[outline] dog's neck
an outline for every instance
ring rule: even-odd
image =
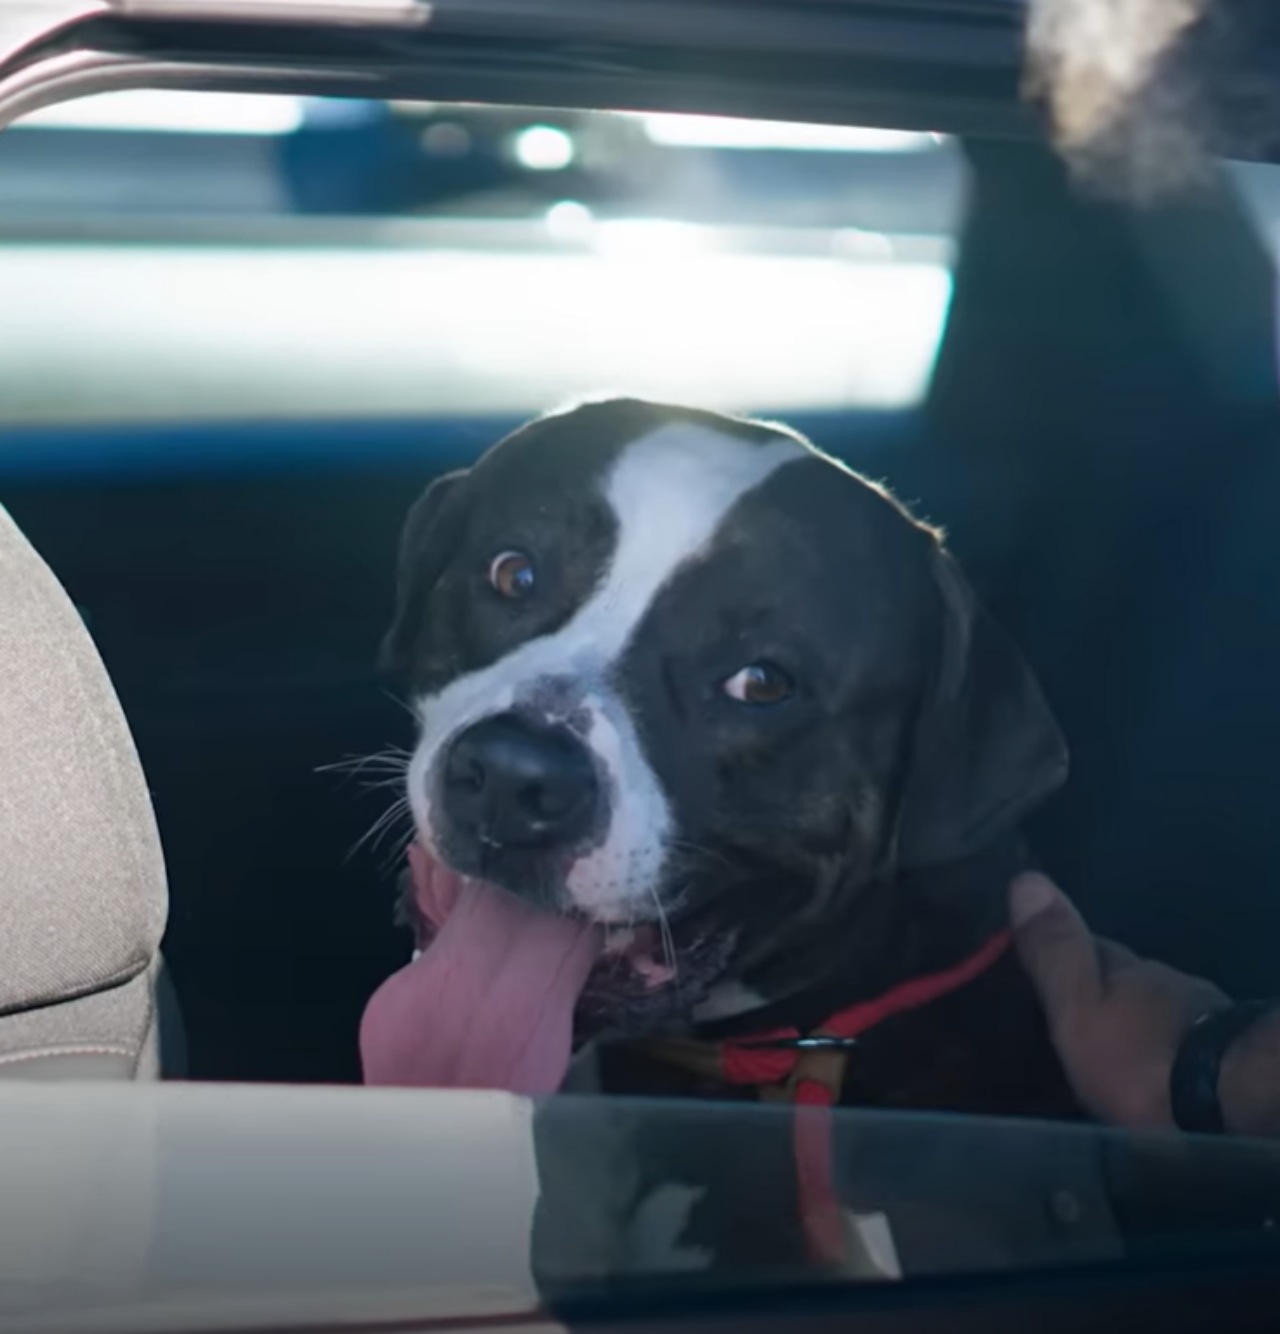
[[[825,921],[789,943],[783,959],[765,961],[730,992],[725,1010],[696,1024],[696,1036],[715,1039],[784,1027],[810,1031],[847,1006],[882,995],[904,981],[956,965],[1007,925],[1007,890],[1011,878],[1028,864],[1023,840],[1013,835],[967,859],[936,868],[901,871],[851,897],[849,910],[842,922]]]

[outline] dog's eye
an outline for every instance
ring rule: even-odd
[[[502,597],[514,600],[522,599],[532,592],[536,581],[533,563],[524,553],[516,551],[506,551],[495,557],[490,565],[488,575],[490,584]]]
[[[744,667],[726,681],[723,688],[730,698],[749,705],[769,705],[781,703],[792,695],[794,688],[792,680],[781,668],[769,663],[757,663]]]

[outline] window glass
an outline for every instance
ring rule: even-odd
[[[956,145],[936,135],[686,117],[314,101],[277,97],[149,92],[99,95],[36,114],[0,139],[0,420],[18,424],[531,412],[580,394],[622,389],[728,409],[907,408],[927,389],[950,299],[953,242],[963,211],[965,174]]]

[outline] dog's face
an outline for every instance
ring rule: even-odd
[[[754,1002],[752,970],[802,932],[843,917],[868,885],[901,867],[946,862],[981,848],[1062,780],[1066,753],[1027,668],[979,608],[935,536],[882,492],[779,428],[622,399],[539,419],[499,444],[468,472],[438,481],[415,507],[403,541],[397,616],[384,652],[422,721],[407,793],[421,839],[446,863],[558,912],[579,914],[612,927],[633,1008],[701,1007],[708,1016]]]

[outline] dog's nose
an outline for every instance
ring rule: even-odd
[[[598,793],[595,771],[585,746],[563,727],[540,727],[514,714],[501,714],[476,723],[456,737],[447,754],[443,779],[443,809],[450,822],[488,844],[503,847],[535,847],[566,843],[582,836],[589,827]]]

